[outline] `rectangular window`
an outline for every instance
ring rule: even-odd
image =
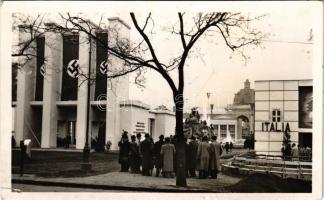
[[[279,109],[274,109],[272,112],[272,121],[275,122],[280,122],[281,120],[281,114],[280,116],[281,113]]]
[[[214,135],[218,136],[218,130],[219,126],[214,124],[213,125],[214,131]]]
[[[77,35],[64,35],[63,38],[63,66],[62,79],[62,83],[61,100],[64,101],[73,100],[77,100],[78,88],[78,79],[70,75],[77,74],[77,70],[69,71],[71,73],[68,73],[68,64],[73,60],[77,60],[79,56],[79,36]]]
[[[46,67],[42,67],[44,64],[44,59],[45,41],[45,37],[41,37],[36,39],[37,50],[37,54],[36,73],[36,79],[35,96],[35,100],[38,101],[42,101],[43,99],[43,91],[44,77],[43,77],[46,72]]]
[[[229,129],[230,135],[234,140],[235,137],[235,125],[229,125]]]
[[[222,138],[226,138],[227,136],[227,125],[220,125],[220,137]]]

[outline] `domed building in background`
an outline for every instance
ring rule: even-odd
[[[247,79],[244,84],[244,88],[242,89],[238,92],[235,95],[233,104],[236,105],[248,105],[252,103],[254,103],[254,93],[255,93],[254,89],[251,89],[250,87],[250,83],[248,79]]]
[[[244,82],[244,88],[239,90],[234,97],[233,104],[227,105],[226,108],[214,108],[212,103],[207,111],[205,116],[201,112],[202,119],[207,119],[207,124],[212,130],[213,134],[218,136],[218,140],[222,142],[233,142],[237,144],[242,143],[242,146],[245,139],[250,135],[254,133],[253,126],[254,128],[254,103],[255,99],[254,97],[255,93],[254,89],[251,89],[250,82],[248,79]],[[189,117],[189,114],[184,114],[185,119]],[[196,132],[192,134],[197,134]]]

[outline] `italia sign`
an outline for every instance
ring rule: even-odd
[[[282,123],[278,122],[262,122],[262,132],[290,132],[290,128],[289,123],[285,122],[287,123],[281,122]]]

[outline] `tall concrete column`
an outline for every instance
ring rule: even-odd
[[[63,61],[62,56],[63,48],[62,50],[63,44],[62,46],[63,41],[61,35],[51,32],[46,32],[45,35],[45,70],[44,81],[43,96],[43,100],[42,134],[41,147],[44,148],[56,147],[57,127],[58,114],[57,113],[56,101],[59,100],[60,88],[59,89],[60,72],[62,69]]]
[[[76,136],[76,149],[83,149],[85,145],[86,137],[86,132],[90,130],[86,130],[87,124],[87,94],[88,96],[87,87],[88,82],[87,78],[89,69],[89,55],[90,45],[89,40],[87,34],[80,32],[79,37],[79,65],[81,72],[87,76],[85,78],[83,75],[79,76],[78,81],[78,94],[77,105]],[[89,138],[90,136],[91,135],[89,131]],[[90,141],[89,139],[89,143],[90,145]]]
[[[218,124],[218,138],[220,138],[220,124]]]
[[[111,150],[118,150],[118,142],[121,136],[121,128],[120,123],[122,123],[120,117],[120,107],[119,103],[122,101],[127,101],[129,98],[129,75],[124,76],[107,81],[107,100],[106,123],[106,139],[112,142]],[[130,28],[125,22],[118,18],[109,18],[109,28],[116,31],[109,32],[108,38],[108,42],[109,46],[115,46],[118,41],[115,39],[129,39],[129,32]],[[112,55],[108,56],[110,66],[108,66],[110,69],[121,70],[124,68],[123,61]]]
[[[227,132],[227,137],[230,137],[229,124],[226,124],[226,132],[227,130],[226,134]]]
[[[37,144],[34,139],[34,137],[31,129],[33,120],[32,119],[32,110],[29,102],[34,100],[35,85],[36,69],[36,59],[33,57],[27,61],[22,57],[19,61],[19,63],[25,63],[21,68],[17,70],[17,105],[16,110],[17,114],[16,117],[15,138],[18,144],[22,140],[27,138],[33,140],[33,145]],[[30,33],[26,32],[23,27],[19,27],[19,42],[30,41]],[[26,50],[26,53],[36,54],[35,53],[36,42],[32,42],[30,45],[31,48]]]
[[[236,142],[238,138],[237,127],[236,129],[237,124],[235,124],[235,129],[234,127],[235,135],[235,140]]]

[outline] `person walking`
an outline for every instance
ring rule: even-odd
[[[125,131],[122,135],[122,137],[118,145],[120,149],[119,154],[119,162],[121,165],[121,172],[128,172],[129,168],[129,157],[130,147],[130,143],[128,139],[128,133]]]
[[[130,150],[129,157],[130,163],[131,173],[139,173],[140,171],[139,167],[140,163],[139,164],[140,158],[139,147],[136,141],[136,136],[134,135],[131,136]]]
[[[178,155],[174,154],[173,159],[173,170],[176,175],[177,169],[177,158],[176,156]],[[171,140],[171,137],[170,139],[170,143],[174,145],[176,151],[177,145],[176,147],[177,139],[177,135],[174,135]]]
[[[232,140],[229,145],[229,149],[231,153],[233,149],[233,145]]]
[[[71,137],[69,133],[68,133],[65,138],[65,148],[69,148],[71,141]]]
[[[230,152],[229,151],[230,146],[228,142],[227,143],[226,141],[225,146],[226,153]]]
[[[156,172],[156,176],[157,178],[160,174],[163,162],[163,159],[160,153],[161,152],[161,148],[164,143],[164,135],[160,135],[159,137],[159,141],[158,141],[154,144],[154,148],[155,164]]]
[[[198,143],[195,136],[192,136],[190,139],[192,140],[189,142],[186,154],[187,162],[186,161],[187,165],[188,173],[190,177],[196,177],[196,167],[197,165],[196,160],[198,147]]]
[[[292,161],[298,161],[299,159],[299,150],[294,142],[292,145],[291,153]]]
[[[150,176],[150,171],[152,160],[152,156],[153,148],[154,148],[150,139],[150,138],[149,134],[145,134],[145,139],[140,145],[140,150],[142,157],[142,172],[143,176]]]
[[[136,136],[137,142],[136,140],[138,147],[139,151],[138,166],[138,168],[139,172],[141,170],[142,160],[141,149],[140,151],[141,147],[140,149],[142,135],[140,134],[142,133],[137,133]]]
[[[151,153],[152,157],[149,163],[149,175],[152,176],[153,176],[153,170],[155,161],[154,150],[154,140],[150,135],[149,140],[151,142],[152,148]]]
[[[173,172],[174,167],[173,165],[174,155],[176,151],[175,147],[174,145],[170,143],[170,138],[168,137],[166,138],[165,139],[165,144],[162,145],[160,154],[163,156],[163,172],[162,170],[163,177],[169,178],[173,178],[174,177]]]
[[[210,161],[209,159],[210,173],[212,178],[216,179],[217,177],[218,170],[220,170],[220,156],[222,152],[222,150],[221,146],[217,141],[217,136],[212,136],[212,140],[210,146]]]
[[[204,136],[202,140],[203,141],[199,143],[197,151],[197,160],[199,164],[198,163],[199,177],[201,179],[206,179],[208,174],[209,162],[209,149],[210,145],[208,143],[208,137],[206,136]]]

